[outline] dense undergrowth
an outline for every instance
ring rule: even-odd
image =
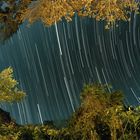
[[[123,95],[121,91],[116,91],[109,93],[106,86],[99,84],[91,84],[85,86],[81,94],[81,106],[75,111],[65,127],[58,128],[53,125],[26,125],[22,126],[17,124],[13,121],[5,118],[5,116],[0,113],[0,140],[136,140],[140,139],[140,106],[134,107],[128,107],[123,104]]]

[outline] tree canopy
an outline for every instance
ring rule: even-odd
[[[8,68],[4,70],[0,73],[0,102],[12,102],[22,100],[25,95],[25,93],[24,92],[19,90],[17,86],[18,82],[13,78],[13,69],[9,67],[10,68]]]
[[[131,12],[138,11],[138,7],[139,3],[134,0],[97,0],[99,1],[95,0],[37,0],[39,1],[32,6],[28,8],[24,14],[25,14],[25,19],[28,19],[30,23],[32,23],[37,20],[40,19],[46,24],[44,25],[51,25],[61,20],[64,18],[69,21],[71,20],[75,13],[76,13],[80,16],[85,17],[89,17],[94,18],[97,20],[105,20],[107,23],[106,29],[107,28],[113,25],[116,21],[121,20],[122,20],[126,21],[130,19],[130,16]]]
[[[77,14],[81,17],[86,17],[93,18],[99,21],[106,21],[107,24],[106,24],[105,28],[109,28],[114,25],[115,25],[116,21],[122,20],[125,21],[129,21],[130,19],[131,12],[138,12],[139,7],[139,3],[134,0],[3,0],[1,1],[0,2],[0,36],[1,40],[5,40],[18,30],[19,25],[23,23],[26,20],[28,20],[30,24],[38,20],[41,20],[46,26],[50,26],[56,22],[58,22],[62,20],[62,19],[66,19],[67,21],[71,21],[73,16]]]
[[[24,18],[29,20],[30,23],[32,23],[39,19],[45,23],[45,25],[51,25],[63,19],[64,17],[67,21],[71,21],[76,12],[79,16],[83,17],[87,17],[94,18],[97,20],[105,20],[107,23],[106,28],[107,28],[115,24],[116,21],[122,20],[126,21],[130,19],[130,16],[131,12],[137,12],[138,10],[138,2],[135,2],[135,0],[38,0],[38,2],[29,7],[28,8],[24,14]]]

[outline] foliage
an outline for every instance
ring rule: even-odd
[[[112,122],[114,121],[118,121],[113,115],[115,114],[111,114],[107,112],[114,110],[115,108],[116,110],[116,106],[120,106],[121,103],[122,105],[122,96],[117,96],[121,94],[121,92],[120,91],[116,92],[114,92],[111,94],[107,91],[107,87],[103,85],[97,84],[94,85],[90,84],[91,85],[86,85],[81,95],[81,106],[75,114],[70,124],[70,129],[72,134],[75,138],[76,139],[105,139],[107,136],[107,139],[111,139],[111,130],[108,122],[106,121],[110,121],[112,118]],[[115,103],[112,99],[113,96],[116,101]],[[111,128],[113,124],[114,125],[113,123],[111,126]]]
[[[9,67],[10,68],[8,68],[4,70],[0,73],[0,102],[12,102],[21,100],[25,95],[25,93],[24,92],[19,90],[17,87],[18,82],[14,79],[13,78],[13,69]]]
[[[87,0],[38,0],[38,2],[29,7],[23,15],[24,20],[25,19],[28,19],[30,24],[31,24],[37,20],[42,20],[45,25],[51,25],[63,19],[64,17],[67,21],[71,21],[75,13],[77,13],[79,16],[86,17],[84,16],[94,18],[97,20],[105,20],[107,23],[106,28],[110,28],[109,27],[114,25],[116,21],[117,21],[121,20],[126,21],[130,20],[130,16],[131,12],[137,12],[138,10],[138,2],[137,2],[134,0]]]
[[[14,33],[18,30],[19,25],[23,22],[21,16],[23,12],[24,14],[24,10],[27,9],[28,5],[30,4],[32,0],[23,0],[18,2],[17,0],[1,0],[0,3],[0,41],[4,41],[8,38]]]
[[[4,124],[0,126],[0,139],[5,140],[3,139],[18,140],[73,140],[131,140],[138,140],[140,137],[140,107],[128,107],[124,106],[123,101],[123,95],[121,91],[117,91],[109,93],[106,85],[96,84],[90,84],[85,86],[81,94],[81,105],[72,116],[67,125],[68,126],[58,129],[54,126],[44,125],[27,125],[21,126],[13,124],[15,123]]]
[[[131,12],[138,12],[139,3],[134,0],[81,0],[18,0],[20,1],[14,0],[1,0],[0,3],[0,41],[4,41],[15,33],[18,29],[20,24],[21,24],[27,19],[31,25],[34,21],[41,20],[45,25],[49,26],[63,19],[66,19],[67,21],[71,21],[73,16],[77,14],[81,17],[87,17],[94,18],[99,21],[101,20],[105,20],[107,24],[106,24],[105,28],[109,28],[114,25],[115,25],[116,21],[122,20],[125,21],[129,21],[130,19]]]

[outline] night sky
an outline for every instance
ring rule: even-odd
[[[19,86],[27,93],[27,97],[21,102],[12,104],[1,104],[0,106],[11,113],[12,117],[16,119],[17,122],[21,124],[30,123],[43,123],[44,120],[56,120],[67,119],[76,109],[79,105],[79,95],[84,84],[93,82],[97,82],[105,84],[111,84],[114,88],[108,90],[119,89],[125,93],[125,103],[128,105],[140,105],[140,25],[140,16],[136,15],[132,15],[132,20],[130,23],[124,22],[119,22],[119,27],[108,30],[104,29],[105,24],[102,22],[96,22],[95,20],[87,18],[79,18],[75,16],[72,22],[68,23],[64,21],[51,26],[52,27],[45,27],[41,22],[33,24],[29,29],[25,23],[21,26],[17,33],[3,44],[0,45],[0,71],[10,66],[14,68],[14,77],[20,82]]]

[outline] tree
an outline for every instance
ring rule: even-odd
[[[62,19],[66,19],[67,21],[71,21],[73,16],[74,16],[76,12],[80,17],[86,17],[95,18],[95,19],[100,21],[104,20],[108,24],[104,27],[109,28],[114,25],[115,25],[116,21],[122,20],[125,21],[129,21],[130,19],[131,12],[136,12],[138,11],[139,3],[134,0],[3,0],[1,1],[0,2],[0,37],[1,41],[4,41],[15,33],[18,29],[20,24],[21,24],[26,20],[28,20],[30,25],[31,24],[37,20],[41,20],[46,26],[50,26],[55,23],[61,21]]]
[[[51,25],[63,19],[64,17],[67,21],[71,21],[72,18],[75,14],[76,12],[79,16],[83,17],[87,17],[94,18],[97,20],[105,20],[107,23],[106,28],[108,28],[114,25],[116,21],[123,20],[123,21],[127,21],[131,18],[130,17],[131,12],[137,12],[138,10],[138,2],[135,2],[135,0],[38,0],[38,2],[34,4],[32,5],[34,6],[29,7],[23,15],[24,19],[28,19],[30,24],[31,24],[37,20],[41,20],[46,25]]]
[[[14,0],[3,0],[1,1],[0,2],[0,41],[4,41],[15,33],[18,29],[19,25],[23,23],[21,16],[25,9],[27,9],[28,5],[30,4],[32,0],[24,0],[20,1]]]
[[[19,101],[25,97],[25,93],[24,92],[19,90],[17,87],[18,82],[14,79],[13,78],[13,69],[9,67],[10,68],[8,68],[4,70],[0,73],[0,102],[10,102]]]
[[[0,139],[6,139],[4,140],[11,139],[9,140],[33,139],[37,140],[39,139],[44,140],[48,139],[59,140],[111,140],[136,140],[140,139],[140,107],[136,107],[125,109],[123,102],[123,95],[121,91],[116,91],[108,92],[108,89],[106,85],[98,84],[89,84],[84,87],[81,96],[81,104],[79,108],[74,112],[71,118],[65,126],[60,128],[56,127],[49,123],[42,125],[25,125],[23,126],[15,125],[15,123],[8,123],[0,125]],[[4,118],[4,120],[6,119],[8,118]]]
[[[139,108],[135,108],[134,110],[125,110],[125,107],[123,101],[123,93],[120,91],[113,91],[109,93],[106,85],[98,84],[89,84],[84,87],[81,96],[81,105],[78,109],[73,115],[68,127],[67,132],[74,140],[81,139],[87,140],[85,139],[94,140],[98,139],[103,140],[116,140],[121,139],[119,140],[128,139],[134,140],[138,139],[140,131],[140,115]]]

